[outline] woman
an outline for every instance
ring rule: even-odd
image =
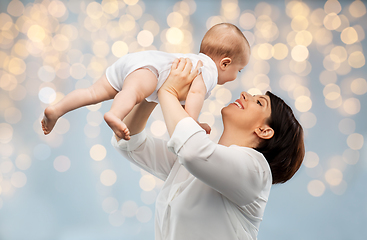
[[[156,104],[144,102],[137,106],[125,121],[131,130],[131,141],[126,141],[113,138],[112,143],[121,154],[132,162],[161,179],[165,181],[156,201],[155,224],[156,239],[190,240],[195,239],[227,240],[236,239],[256,239],[272,184],[287,182],[300,167],[304,154],[303,131],[289,107],[280,99],[269,92],[265,95],[252,96],[243,91],[237,100],[222,109],[222,115],[224,130],[218,144],[212,142],[201,127],[190,117],[180,105],[179,100],[185,98],[191,82],[196,76],[196,70],[191,72],[192,64],[184,59],[173,63],[170,75],[158,94],[170,138],[168,142],[148,136],[143,130],[150,114]]]

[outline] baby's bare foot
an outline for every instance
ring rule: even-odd
[[[42,129],[45,135],[49,134],[52,130],[54,127],[54,126],[59,118],[60,117],[56,115],[55,110],[53,106],[50,106],[46,108],[44,112],[44,116],[42,120],[41,119]]]
[[[129,140],[130,138],[130,133],[126,125],[115,115],[111,112],[107,112],[106,114],[105,112],[104,118],[106,122],[118,137],[122,139]]]

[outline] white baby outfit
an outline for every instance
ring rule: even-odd
[[[212,90],[217,85],[218,77],[218,72],[214,61],[206,55],[201,53],[196,54],[167,53],[159,51],[143,51],[141,52],[131,53],[124,56],[119,59],[106,70],[106,77],[113,88],[118,91],[121,91],[125,78],[134,71],[141,68],[147,68],[155,74],[158,80],[156,88],[152,94],[145,99],[148,101],[158,103],[157,91],[163,84],[169,75],[173,61],[178,58],[189,58],[192,62],[194,68],[199,60],[203,61],[203,66],[201,70],[203,79],[206,87],[207,92],[205,96],[205,99],[209,97]],[[184,101],[180,103],[184,103]]]

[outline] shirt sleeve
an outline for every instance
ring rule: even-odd
[[[259,197],[266,186],[269,186],[269,180],[271,183],[271,174],[265,159],[262,154],[252,149],[243,147],[233,146],[228,147],[213,143],[196,122],[191,118],[185,118],[178,123],[172,136],[168,143],[169,149],[177,154],[179,162],[193,175],[223,195],[236,204],[240,206],[251,204]]]
[[[126,141],[122,139],[119,141],[116,140],[115,136],[112,136],[111,143],[118,152],[128,160],[134,164],[164,181],[167,177],[171,170],[174,163],[177,159],[177,155],[167,150],[167,142],[161,139],[157,139],[147,135],[144,129],[142,132],[132,136],[130,140]]]

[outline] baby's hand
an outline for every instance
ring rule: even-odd
[[[210,134],[211,130],[211,127],[206,123],[198,123],[206,132],[206,134]]]

